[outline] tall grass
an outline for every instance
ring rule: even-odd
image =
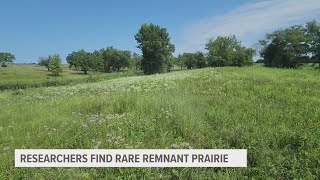
[[[0,93],[0,160],[0,179],[10,178],[17,179],[25,178],[34,179],[139,179],[241,179],[315,179],[320,176],[319,151],[320,101],[318,97],[320,84],[318,73],[310,70],[287,70],[258,67],[246,68],[217,68],[176,72],[160,75],[121,78],[93,83],[70,86],[42,88]],[[198,148],[202,149],[241,148],[248,149],[248,168],[14,168],[13,160],[14,148],[73,148],[104,148]]]
[[[35,88],[42,87],[59,86],[72,85],[84,83],[90,83],[117,78],[135,75],[131,73],[133,72],[118,72],[114,73],[106,74],[94,75],[90,75],[77,78],[58,78],[46,80],[42,80],[34,81],[32,80],[20,82],[16,82],[0,83],[0,91],[9,90],[15,90],[22,89]]]

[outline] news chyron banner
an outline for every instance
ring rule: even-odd
[[[205,149],[104,149],[56,149],[15,149],[15,166],[18,167],[247,167],[247,150],[243,149],[217,149],[213,150]]]

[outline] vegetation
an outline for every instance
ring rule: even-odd
[[[42,67],[38,65],[18,65],[14,64],[4,68],[0,69],[0,91],[7,90],[14,90],[32,88],[42,87],[71,85],[78,84],[95,82],[122,77],[132,76],[136,74],[132,71],[120,72],[104,74],[98,73],[90,73],[89,75],[85,76],[76,71],[69,69],[67,65],[62,65],[63,73],[59,76],[51,76],[51,73],[47,71],[47,69]]]
[[[309,50],[312,55],[311,58],[311,62],[319,64],[318,69],[320,69],[320,25],[316,20],[309,22],[306,24],[306,28],[308,35],[310,39],[309,48],[310,48]]]
[[[130,63],[131,53],[130,51],[125,51],[116,49],[112,47],[107,47],[109,48],[103,49],[101,50],[103,59],[104,69],[105,72],[118,71],[121,69],[130,67]]]
[[[320,176],[319,163],[320,156],[319,151],[320,101],[318,97],[320,90],[319,72],[308,69],[274,69],[255,66],[239,68],[235,67],[211,68],[188,71],[181,71],[158,75],[129,77],[99,82],[95,83],[4,92],[0,93],[0,160],[0,179],[125,179],[129,177],[133,179],[213,179],[276,179],[315,179]],[[220,149],[241,148],[248,149],[248,168],[58,168],[13,168],[14,152],[16,148],[79,149],[153,148],[157,149],[168,148]]]
[[[48,57],[39,57],[38,64],[38,65],[46,67],[49,72],[50,69],[49,68],[50,56],[46,56]]]
[[[203,53],[199,51],[195,53],[196,63],[196,67],[201,69],[202,68],[206,67],[207,65],[206,57],[205,57],[204,53]]]
[[[260,41],[262,47],[260,51],[261,58],[263,57],[265,65],[269,67],[292,68],[296,68],[302,64],[300,63],[306,63],[315,62],[319,63],[319,68],[320,66],[319,56],[320,50],[320,43],[319,39],[320,35],[320,30],[319,25],[316,21],[312,21],[303,26],[304,25],[296,25],[289,28],[283,30],[279,30],[272,33],[266,35],[266,39]]]
[[[129,68],[131,64],[130,63],[131,60],[134,61],[138,59],[131,59],[131,52],[129,51],[116,49],[112,47],[108,47],[108,48],[97,51],[97,50],[91,53],[92,52],[87,52],[83,49],[76,52],[73,52],[67,56],[67,61],[69,65],[70,68],[75,67],[75,69],[79,69],[84,72],[85,75],[89,72],[87,71],[91,71],[98,72],[96,71],[105,72],[120,71],[120,70],[125,68]]]
[[[240,42],[240,41],[237,40],[235,36],[231,36],[223,37],[220,36],[215,39],[210,39],[208,43],[206,44],[206,48],[209,52],[208,53],[208,64],[212,67],[234,66],[248,66],[253,64],[253,56],[255,55],[255,51],[251,48],[247,48],[242,46]]]
[[[143,58],[142,56],[136,53],[132,53],[131,59],[130,62],[130,66],[131,68],[135,68],[136,70],[140,70],[141,68],[141,61]]]
[[[83,74],[87,74],[89,70],[90,71],[98,71],[101,66],[102,68],[102,58],[100,54],[101,53],[93,52],[95,53],[86,52],[85,50],[81,49],[81,50],[74,52],[68,55],[66,59],[68,63],[70,68],[73,67],[74,67],[77,69],[79,69],[85,73]]]
[[[15,60],[15,56],[13,54],[5,52],[0,52],[0,61],[1,67],[5,67],[7,66],[6,63],[11,63]]]
[[[180,54],[176,60],[176,64],[180,66],[181,68],[186,67],[187,69],[200,68],[200,69],[207,66],[207,60],[203,52],[197,51],[199,52],[193,53],[183,53],[181,56]]]
[[[60,55],[55,54],[57,55],[53,55],[52,58],[50,55],[49,60],[48,68],[50,72],[51,72],[53,76],[59,76],[62,72],[63,70],[61,64],[61,60],[59,56]]]
[[[160,26],[152,24],[143,24],[140,30],[135,36],[135,38],[139,44],[138,48],[142,50],[143,58],[141,61],[141,68],[145,74],[150,74],[161,73],[171,68],[167,67],[171,65],[171,56],[175,49],[173,44],[170,43],[170,38],[165,28],[161,28]]]
[[[41,57],[38,65],[11,65],[6,68],[0,68],[0,160],[0,179],[188,179],[277,179],[317,179],[320,175],[319,132],[320,122],[320,100],[318,96],[320,89],[319,72],[313,70],[306,64],[297,69],[303,63],[319,63],[320,27],[316,20],[301,26],[295,26],[268,34],[265,39],[260,41],[259,53],[263,59],[256,61],[269,67],[290,68],[296,69],[280,69],[266,68],[261,65],[253,65],[255,50],[243,46],[235,36],[211,38],[206,45],[207,52],[183,53],[176,57],[172,55],[175,49],[165,28],[152,24],[143,24],[135,37],[142,55],[111,47],[89,52],[82,49],[71,53],[66,57],[69,67],[61,65],[60,55]],[[248,149],[248,168],[68,168],[14,168],[14,149],[40,149],[50,149],[186,149]],[[0,53],[0,62],[4,66],[16,59],[11,53]],[[158,73],[170,72],[173,68],[180,68],[180,71],[163,74]],[[141,69],[147,76],[136,76]],[[209,66],[222,68],[204,68]],[[182,68],[197,70],[188,71]]]
[[[183,54],[178,56],[179,62],[180,62],[182,66],[186,66],[188,68],[186,69],[191,69],[196,66],[196,63],[197,61],[193,53],[183,53]]]

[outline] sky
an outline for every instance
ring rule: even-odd
[[[119,0],[115,1],[105,0],[49,0],[30,0],[26,1],[10,0],[0,0],[0,52],[10,52],[15,55],[16,59],[15,63],[36,63],[40,57],[59,53],[64,63],[67,55],[73,51],[81,49],[88,51],[96,50],[110,46],[135,52],[141,53],[134,38],[140,27],[144,23],[153,23],[166,28],[171,37],[171,41],[176,47],[175,55],[185,52],[205,51],[205,45],[208,40],[217,36],[234,35],[246,46],[252,47],[269,32],[297,24],[301,24],[314,19],[320,21],[320,0],[230,0],[226,1],[218,0],[196,0],[190,1],[174,0],[163,0],[159,1],[151,0]]]

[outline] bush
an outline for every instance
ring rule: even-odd
[[[59,76],[62,72],[63,70],[61,64],[61,60],[59,56],[60,55],[53,55],[53,56],[49,58],[49,70],[52,74],[54,76]]]

